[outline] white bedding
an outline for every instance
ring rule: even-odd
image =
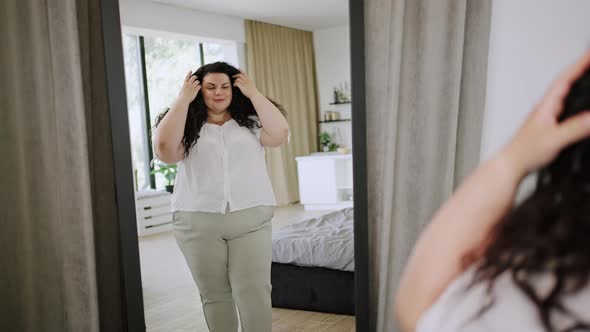
[[[302,221],[274,231],[272,237],[272,262],[293,264],[303,266],[313,266],[348,271],[354,271],[353,213],[353,208],[346,208],[323,216]]]

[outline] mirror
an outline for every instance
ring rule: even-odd
[[[347,1],[308,1],[119,0],[126,85],[145,325],[148,331],[271,331],[319,330],[332,331],[355,331],[355,264],[353,199],[360,188],[353,188],[352,127],[352,98],[350,30]],[[161,148],[171,141],[177,143],[179,151]],[[289,136],[280,137],[283,123],[288,124]],[[235,80],[239,68],[244,75]],[[267,98],[282,106],[277,108]],[[181,137],[189,142],[180,145]]]

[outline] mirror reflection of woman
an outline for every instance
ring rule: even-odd
[[[264,147],[277,147],[288,141],[289,127],[282,108],[261,94],[251,79],[244,73],[227,63],[218,62],[202,66],[194,73],[188,72],[178,96],[170,108],[158,117],[154,137],[154,148],[157,158],[165,163],[178,163],[178,173],[171,202],[175,238],[186,260],[199,290],[204,313],[209,330],[213,332],[238,332],[238,310],[243,332],[270,332],[272,315],[270,294],[271,242],[271,220],[274,214],[275,200],[266,166]]]
[[[482,164],[458,189],[439,211],[421,236],[405,269],[396,298],[397,315],[403,331],[429,332],[434,331],[590,331],[590,56],[589,51],[557,80],[538,104],[513,139],[490,160]],[[513,208],[514,198],[520,183],[526,175],[540,169],[537,189],[521,204]]]

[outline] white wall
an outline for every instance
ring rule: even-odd
[[[555,0],[494,0],[492,9],[491,34],[489,57],[487,91],[481,154],[482,159],[486,159],[497,149],[510,139],[534,105],[544,93],[548,86],[559,72],[583,53],[590,45],[590,29],[588,29],[588,14],[590,14],[590,1],[584,0],[559,1]]]
[[[210,38],[234,41],[245,43],[245,31],[244,20],[240,18],[206,13],[190,9],[167,5],[146,0],[119,0],[121,20],[121,24],[125,26],[155,30]]]
[[[347,81],[349,86],[351,82],[350,77],[350,52],[349,29],[348,25],[313,31],[317,78],[319,98],[320,118],[325,110],[338,111],[341,113],[341,118],[350,118],[351,114],[351,108],[350,104],[336,105],[328,105],[334,101],[333,92],[334,87],[339,86],[342,82]],[[349,148],[352,148],[351,122],[341,122],[337,123],[321,124],[320,130],[324,130],[330,133],[337,131],[340,133],[341,139],[336,142]]]
[[[236,44],[238,64],[241,68],[246,69],[245,46],[245,24],[243,18],[219,15],[159,3],[148,0],[119,0],[121,25],[128,31],[138,31],[146,34],[169,35],[177,38],[188,37],[196,37],[201,41],[211,40],[218,42],[223,41]]]

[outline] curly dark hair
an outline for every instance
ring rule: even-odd
[[[590,139],[585,139],[570,146],[563,150],[554,161],[539,171],[536,187],[532,194],[519,205],[512,209],[490,232],[490,244],[477,266],[475,276],[470,286],[483,282],[487,282],[487,292],[490,302],[479,311],[478,316],[484,313],[494,302],[492,291],[495,279],[504,273],[509,273],[514,283],[537,308],[540,320],[547,331],[558,331],[551,314],[559,313],[571,318],[574,324],[563,331],[590,331],[590,322],[584,322],[564,306],[562,302],[563,298],[576,292],[589,285],[590,271]],[[590,109],[590,68],[582,76],[573,83],[564,101],[563,110],[560,121]],[[535,277],[548,276],[554,277],[554,284],[546,296],[541,296],[535,287]]]
[[[235,79],[233,76],[240,73],[238,69],[228,63],[222,62],[215,62],[201,66],[193,75],[202,83],[206,75],[210,73],[221,73],[225,74],[229,77],[232,88],[232,98],[228,110],[231,116],[240,126],[245,127],[253,131],[254,126],[261,127],[257,122],[250,117],[258,115],[250,99],[243,94],[240,89],[234,86]],[[187,157],[200,136],[199,133],[208,116],[207,107],[204,102],[202,94],[200,90],[195,99],[190,103],[184,130],[182,141],[185,149],[184,156]],[[157,127],[168,112],[170,108],[167,108],[155,118],[155,127]],[[269,98],[268,99],[275,105],[285,117],[286,113],[282,106]]]

